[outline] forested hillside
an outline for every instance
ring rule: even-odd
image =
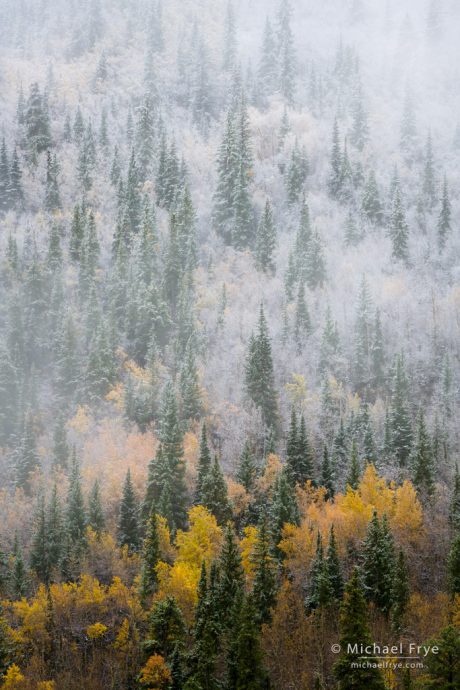
[[[451,0],[0,0],[0,687],[21,690],[454,690],[460,688],[460,476],[459,472],[460,240],[460,3]],[[366,659],[346,645],[428,643],[439,651],[395,664],[378,664],[378,650]],[[397,662],[398,653],[383,653],[387,661]]]

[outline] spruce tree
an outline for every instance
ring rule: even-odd
[[[40,465],[33,419],[32,412],[28,411],[25,418],[20,443],[16,452],[16,486],[23,489],[27,493],[31,492],[30,480],[33,473]]]
[[[278,87],[280,93],[287,103],[292,104],[294,100],[296,85],[296,73],[297,69],[293,35],[291,27],[291,7],[289,1],[280,3],[277,20],[278,20],[277,41],[278,69]]]
[[[392,241],[392,255],[394,259],[407,263],[409,258],[408,241],[409,229],[406,220],[400,193],[398,188],[395,195],[390,221],[389,235]]]
[[[310,335],[312,330],[310,317],[305,297],[305,289],[302,283],[299,288],[295,314],[295,319],[294,334],[298,353],[301,353],[304,347],[304,340]]]
[[[75,449],[74,447],[73,453],[65,513],[66,529],[72,544],[78,549],[82,547],[86,544],[86,532],[87,520],[81,483],[80,468]]]
[[[453,539],[447,561],[447,569],[449,590],[453,597],[460,594],[460,533],[457,533]]]
[[[292,492],[292,486],[289,480],[288,472],[285,467],[279,474],[276,481],[273,492],[270,509],[270,534],[273,545],[273,550],[278,558],[282,557],[281,551],[279,550],[278,545],[282,538],[284,525],[289,524],[298,525],[300,522],[300,514],[296,499]]]
[[[418,419],[416,436],[411,460],[412,460],[414,484],[421,493],[428,497],[432,496],[434,491],[434,472],[432,446],[425,423],[423,411],[421,409]]]
[[[362,209],[367,219],[372,223],[380,226],[383,221],[383,209],[375,176],[375,172],[371,170],[364,190],[362,202]]]
[[[48,534],[46,518],[46,509],[44,496],[42,494],[39,498],[34,523],[34,531],[30,554],[30,566],[40,581],[42,581],[45,585],[49,583],[51,574],[51,568],[49,559],[48,538]]]
[[[371,637],[368,625],[366,601],[363,595],[363,588],[359,569],[355,568],[346,586],[344,600],[341,606],[340,617],[340,643],[341,651],[340,656],[334,667],[334,674],[339,684],[340,690],[355,690],[360,687],[369,690],[385,690],[385,684],[380,671],[374,664],[360,664],[360,651],[350,651],[357,645],[371,645]]]
[[[334,527],[332,524],[330,531],[329,544],[325,556],[325,570],[333,600],[338,602],[342,599],[344,587],[343,579],[340,562],[337,550],[337,546],[335,536]]]
[[[276,89],[277,85],[277,71],[276,48],[276,42],[272,25],[268,17],[265,22],[261,55],[258,71],[258,83],[264,106],[268,96],[272,95]]]
[[[405,364],[403,355],[399,355],[396,360],[392,396],[392,403],[390,415],[391,433],[391,447],[393,452],[401,467],[407,466],[412,448],[412,426],[409,412],[407,399],[408,395],[408,383],[405,368]]]
[[[250,339],[249,350],[246,361],[245,384],[248,396],[260,411],[266,428],[276,430],[278,426],[278,408],[277,395],[275,387],[271,346],[269,334],[263,307],[262,304],[260,308],[257,334]]]
[[[242,452],[240,458],[237,470],[236,477],[237,481],[242,484],[248,493],[253,492],[255,481],[257,474],[257,467],[254,455],[249,441],[246,441]]]
[[[127,546],[129,551],[133,552],[138,550],[140,545],[139,518],[138,511],[138,504],[131,478],[130,468],[128,470],[123,488],[122,498],[120,506],[118,523],[117,527],[118,537],[118,543],[121,547]]]
[[[322,240],[318,231],[314,230],[309,241],[308,250],[306,258],[305,275],[308,286],[313,290],[318,287],[322,287],[326,279],[326,268]]]
[[[202,495],[203,483],[211,468],[211,455],[208,444],[206,423],[204,421],[202,428],[200,446],[200,451],[199,455],[195,491],[195,503],[202,503]]]
[[[273,274],[275,270],[275,266],[273,254],[276,246],[276,231],[273,218],[273,211],[269,200],[267,199],[263,213],[258,226],[255,247],[255,261],[257,269],[269,274]]]
[[[231,509],[228,497],[228,492],[226,482],[218,461],[217,455],[208,473],[204,479],[201,492],[202,503],[216,518],[218,524],[225,524],[231,517]]]
[[[451,232],[451,217],[452,213],[447,180],[445,176],[443,186],[443,190],[441,202],[441,207],[438,219],[437,227],[438,239],[438,243],[440,251],[444,248],[448,237]]]
[[[394,574],[392,593],[391,620],[392,628],[396,634],[400,634],[402,629],[405,614],[409,603],[410,595],[408,576],[408,572],[404,552],[400,550],[398,556]]]
[[[274,607],[276,599],[276,585],[275,566],[271,553],[270,542],[267,529],[267,522],[264,515],[259,524],[256,546],[254,550],[254,580],[252,593],[255,610],[255,620],[259,624],[271,622],[271,609]]]
[[[64,416],[60,415],[58,418],[55,427],[53,437],[53,467],[64,469],[67,467],[69,459],[70,451],[67,441],[66,422]]]
[[[321,485],[327,490],[325,495],[326,499],[332,499],[335,493],[335,488],[334,473],[332,465],[330,460],[329,453],[327,446],[325,444],[323,451],[323,457],[321,469]]]
[[[224,533],[224,539],[218,563],[220,576],[217,586],[217,591],[219,610],[219,617],[222,621],[225,628],[230,629],[232,622],[232,615],[244,585],[244,573],[239,549],[233,528],[231,524],[227,523]]]
[[[149,518],[147,523],[146,534],[143,544],[142,555],[142,562],[140,588],[140,592],[141,602],[146,606],[156,590],[157,582],[156,567],[160,558],[160,549],[158,527],[158,520],[155,508],[156,507],[152,506]]]
[[[363,547],[363,579],[366,595],[385,615],[389,615],[393,601],[392,595],[395,572],[395,556],[393,539],[387,523],[385,515],[380,523],[375,510],[366,535]]]
[[[90,492],[88,503],[88,524],[94,531],[97,537],[100,538],[105,528],[105,517],[101,499],[99,482],[96,478]]]
[[[454,478],[452,495],[450,503],[449,522],[452,528],[460,533],[460,474],[458,469],[458,465],[456,463]]]
[[[226,686],[230,690],[266,690],[268,681],[266,672],[263,667],[262,654],[257,626],[257,609],[253,598],[250,594],[242,600],[235,623],[235,633],[231,642],[227,657],[228,676]]]
[[[332,147],[330,159],[330,172],[328,182],[328,187],[330,195],[335,199],[338,199],[341,191],[343,182],[342,175],[342,154],[340,144],[340,138],[337,117],[334,122],[332,138]]]

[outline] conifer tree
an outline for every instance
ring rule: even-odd
[[[400,549],[398,556],[394,574],[392,593],[391,621],[393,630],[398,634],[400,634],[402,627],[405,614],[409,603],[410,593],[408,578],[408,572],[404,552]]]
[[[454,479],[452,496],[450,504],[449,519],[450,524],[453,529],[460,532],[460,474],[458,469],[458,465],[456,463]]]
[[[211,468],[211,455],[208,444],[206,423],[204,421],[202,428],[200,446],[200,450],[198,462],[197,474],[195,490],[195,503],[202,503],[203,497],[203,483]]]
[[[228,497],[228,492],[226,482],[218,461],[217,455],[208,473],[204,479],[201,492],[203,505],[211,511],[219,524],[225,524],[227,520],[231,518],[231,509]]]
[[[417,134],[416,129],[416,124],[414,108],[412,97],[409,90],[407,90],[404,103],[402,120],[401,125],[401,134],[400,143],[401,149],[409,163],[411,162],[413,157]]]
[[[356,91],[352,106],[352,127],[350,135],[350,142],[360,151],[362,151],[368,139],[369,133],[367,114],[364,106],[361,85],[359,85]]]
[[[432,496],[434,489],[434,469],[433,462],[432,447],[426,427],[423,412],[421,409],[418,419],[416,439],[414,444],[412,460],[414,483],[418,490],[428,497]]]
[[[31,492],[30,480],[32,473],[40,466],[33,420],[32,412],[28,411],[25,418],[22,431],[21,440],[17,450],[16,461],[16,485],[27,493]]]
[[[36,163],[38,154],[50,148],[51,144],[51,139],[49,123],[49,115],[47,109],[46,99],[41,94],[38,84],[35,81],[31,86],[24,114],[24,121],[26,132],[26,138],[29,157],[32,163]]]
[[[321,484],[326,490],[326,499],[332,499],[335,493],[334,471],[330,460],[329,453],[327,446],[324,446],[323,453],[323,457],[321,469]]]
[[[332,138],[332,147],[330,159],[330,172],[328,182],[329,193],[333,198],[338,199],[341,191],[343,182],[342,175],[342,153],[340,143],[340,138],[337,117],[334,122]]]
[[[453,597],[460,594],[460,533],[457,533],[453,539],[447,561],[447,569],[449,589]]]
[[[278,85],[279,91],[288,104],[292,104],[294,100],[296,85],[296,59],[293,36],[291,26],[291,7],[289,2],[281,2],[279,8],[278,17],[277,44],[278,64]]]
[[[353,212],[350,210],[348,213],[345,223],[344,230],[344,242],[346,246],[357,246],[363,238],[363,234],[359,231]]]
[[[392,450],[401,467],[405,467],[408,462],[412,448],[412,426],[408,408],[407,398],[408,392],[408,383],[405,371],[405,364],[403,355],[399,355],[396,360],[392,397],[392,403],[390,415],[391,431],[391,444]]]
[[[371,223],[375,223],[377,225],[381,225],[383,221],[383,207],[381,201],[376,179],[375,173],[372,169],[369,174],[362,198],[362,209],[366,217]]]
[[[246,441],[239,462],[236,475],[237,481],[242,484],[248,493],[253,492],[255,481],[257,474],[257,467],[254,455],[251,448],[249,441]]]
[[[118,524],[117,528],[118,534],[118,542],[120,546],[127,546],[130,552],[137,551],[140,545],[139,523],[138,508],[138,504],[131,478],[130,468],[128,470],[123,488],[123,492],[120,507]]]
[[[380,523],[376,510],[374,511],[363,546],[363,579],[366,595],[388,617],[393,601],[392,592],[395,570],[395,557],[393,540],[385,515]]]
[[[255,247],[255,261],[257,269],[269,274],[275,272],[275,266],[273,254],[276,246],[276,231],[273,219],[273,211],[269,200],[267,199],[265,206],[264,212],[260,220],[257,231]]]
[[[156,566],[160,558],[160,551],[158,527],[158,520],[154,506],[152,506],[149,518],[147,523],[146,534],[143,544],[142,555],[142,563],[140,587],[140,593],[141,601],[144,605],[148,604],[149,600],[156,590],[157,584]]]
[[[101,498],[99,481],[96,479],[93,484],[89,497],[88,504],[88,524],[94,531],[98,538],[101,536],[105,528],[105,517]]]
[[[440,251],[444,248],[448,237],[451,232],[451,205],[449,195],[449,191],[446,176],[444,179],[440,213],[439,214],[437,226],[438,238],[438,243]]]
[[[225,628],[230,628],[232,623],[232,615],[239,598],[243,590],[244,580],[244,573],[239,549],[231,523],[227,523],[224,533],[224,539],[218,563],[220,576],[217,588],[217,592],[219,607],[219,615],[222,619]]]
[[[52,212],[60,208],[61,206],[58,176],[59,176],[60,168],[58,164],[56,154],[52,155],[49,150],[47,153],[46,184],[44,205],[47,211]]]
[[[304,341],[311,333],[311,321],[305,297],[305,289],[302,283],[299,288],[295,314],[295,318],[294,335],[298,352],[301,353],[304,347]]]
[[[277,396],[275,387],[271,346],[263,305],[260,309],[257,335],[251,337],[246,363],[245,382],[247,394],[256,407],[260,409],[265,426],[276,430],[278,425],[278,411]]]
[[[49,559],[48,540],[48,535],[46,519],[46,509],[44,496],[42,494],[39,498],[35,518],[35,525],[30,554],[30,566],[42,583],[48,584],[50,580],[51,570]]]
[[[361,579],[359,569],[355,568],[345,590],[344,600],[341,606],[340,619],[340,640],[341,654],[333,669],[341,690],[352,690],[365,687],[370,690],[384,690],[385,684],[380,671],[374,664],[359,664],[360,651],[351,652],[355,645],[371,645],[371,638],[367,618],[367,609],[365,600],[363,595]]]
[[[286,175],[286,181],[288,202],[292,205],[298,202],[301,197],[302,191],[308,175],[309,169],[309,164],[305,148],[300,149],[297,140],[292,151],[290,160]]]
[[[427,641],[427,645],[431,648],[435,645],[438,649],[438,654],[428,654],[426,666],[426,687],[430,690],[434,690],[439,687],[445,690],[454,690],[459,686],[460,680],[460,666],[459,662],[460,654],[460,637],[457,626],[450,625],[442,629],[439,635],[436,639]]]
[[[276,43],[272,25],[268,17],[265,23],[261,55],[258,71],[258,83],[264,104],[268,96],[272,95],[276,89],[277,85],[277,71],[276,48]]]
[[[425,151],[425,162],[423,174],[422,192],[424,205],[430,212],[436,204],[436,187],[434,167],[434,162],[431,133],[428,134]]]
[[[284,468],[278,475],[274,488],[270,510],[270,535],[272,540],[274,552],[279,559],[282,555],[278,547],[278,545],[282,538],[283,528],[285,524],[289,524],[298,525],[300,521],[300,514],[296,499],[292,492],[292,486],[289,480],[288,471]]]
[[[307,284],[312,290],[323,286],[326,278],[326,271],[325,260],[323,250],[323,243],[318,230],[313,230],[308,247],[308,252],[306,258],[305,275]]]
[[[344,587],[343,579],[339,557],[338,555],[334,529],[332,524],[330,532],[329,542],[325,557],[325,569],[330,591],[334,601],[339,601],[342,599]]]
[[[392,241],[392,255],[394,259],[404,261],[402,262],[407,263],[409,257],[408,242],[408,236],[409,232],[408,225],[406,221],[405,214],[402,204],[400,192],[398,188],[395,195],[390,221],[389,235]]]
[[[254,551],[254,567],[255,571],[253,589],[252,593],[255,610],[255,619],[259,625],[263,623],[269,623],[271,620],[271,612],[276,600],[276,588],[275,567],[271,554],[270,543],[268,535],[266,518],[263,516],[260,522],[256,545]]]
[[[371,346],[371,366],[372,376],[375,386],[379,387],[383,385],[385,381],[385,361],[384,340],[380,314],[380,310],[377,308],[375,315],[373,330],[373,336]]]
[[[250,594],[242,600],[235,624],[235,633],[231,643],[227,658],[228,675],[226,686],[229,690],[266,690],[268,681],[263,665],[258,631],[256,622],[257,618],[257,609],[253,598]]]
[[[75,448],[74,447],[73,453],[65,513],[66,530],[69,536],[71,544],[77,548],[83,547],[86,542],[86,532],[87,520],[81,483],[80,470]]]
[[[62,415],[58,417],[55,427],[53,437],[53,466],[57,468],[66,468],[68,464],[70,452],[67,440],[67,435],[65,423],[65,419]]]

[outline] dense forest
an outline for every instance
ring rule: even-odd
[[[0,0],[0,688],[25,690],[459,690],[460,686],[460,476],[459,472],[460,240],[460,3],[451,0]],[[430,647],[428,654],[409,650],[410,643]]]

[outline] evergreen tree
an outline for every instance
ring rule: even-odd
[[[444,177],[443,192],[441,202],[441,207],[438,219],[437,227],[438,237],[438,243],[440,251],[444,248],[447,238],[451,231],[451,205],[449,195],[449,191],[446,177]]]
[[[323,455],[323,459],[321,469],[321,485],[327,490],[325,495],[326,499],[332,499],[335,493],[335,488],[334,475],[333,468],[331,464],[328,451],[327,446],[324,446]]]
[[[270,509],[270,532],[275,554],[280,559],[282,555],[278,545],[282,538],[282,534],[285,524],[299,525],[300,521],[300,514],[296,499],[292,492],[292,487],[286,469],[283,469],[278,476],[274,487]]]
[[[453,539],[447,561],[447,568],[449,589],[453,597],[460,594],[460,533],[457,533]]]
[[[45,97],[41,94],[38,84],[36,82],[31,85],[24,115],[24,121],[26,132],[26,138],[29,157],[31,162],[35,163],[37,159],[37,155],[51,147],[51,138],[49,124],[49,118],[46,101]]]
[[[236,475],[237,481],[242,484],[248,493],[253,492],[255,481],[257,474],[257,467],[254,455],[251,448],[249,441],[246,441],[239,462]]]
[[[340,646],[342,651],[338,660],[334,666],[334,674],[341,690],[353,690],[364,687],[369,690],[384,690],[385,684],[380,671],[374,664],[360,664],[360,651],[352,652],[354,645],[371,645],[371,639],[367,619],[367,609],[365,600],[363,595],[361,579],[359,569],[355,568],[345,590],[344,600],[341,606],[340,619]]]
[[[74,447],[67,497],[65,516],[66,528],[71,544],[78,549],[84,546],[86,542],[86,531],[87,521],[81,484],[80,469],[75,449]]]
[[[269,200],[267,199],[264,211],[259,223],[257,231],[255,249],[255,261],[257,269],[266,273],[275,273],[275,266],[273,254],[276,246],[276,231],[273,219],[273,211]]]
[[[278,66],[278,85],[279,91],[288,104],[292,104],[295,96],[296,66],[296,59],[293,36],[291,26],[291,8],[289,2],[281,2],[279,7],[278,18],[277,44]]]
[[[301,197],[304,185],[308,176],[309,168],[308,160],[305,149],[300,149],[297,140],[296,141],[291,156],[286,175],[286,180],[288,203],[292,205],[298,202]]]
[[[394,376],[392,396],[392,403],[390,415],[391,431],[391,448],[401,467],[405,467],[409,459],[412,447],[412,425],[407,403],[408,385],[405,369],[404,357],[400,354],[396,360],[395,372]]]
[[[343,185],[342,172],[342,153],[340,145],[340,138],[337,118],[335,118],[332,137],[332,147],[330,161],[330,172],[328,182],[329,193],[333,198],[338,199]]]
[[[195,503],[202,503],[203,497],[203,483],[211,468],[211,455],[208,444],[206,423],[203,423],[201,435],[200,448],[198,463],[195,493]]]
[[[118,524],[117,528],[118,534],[118,542],[121,547],[126,546],[130,552],[137,551],[140,545],[138,504],[131,478],[130,470],[128,470],[123,488],[123,492],[120,507]]]
[[[258,83],[263,101],[269,96],[273,94],[277,86],[277,72],[276,45],[275,36],[268,16],[265,23],[261,55],[258,71]]]
[[[154,506],[152,506],[147,525],[146,534],[143,544],[142,557],[142,563],[140,589],[140,594],[141,600],[145,606],[156,590],[157,584],[156,566],[160,558],[160,549],[158,527],[158,520]]]
[[[395,569],[392,592],[391,620],[393,629],[397,634],[400,634],[405,614],[409,603],[410,595],[407,566],[404,552],[400,549]]]
[[[429,133],[427,139],[425,151],[425,164],[423,174],[422,190],[424,206],[430,211],[432,210],[436,203],[436,187],[434,167],[434,159],[433,155],[431,133]]]
[[[311,333],[311,322],[309,313],[305,298],[305,289],[302,283],[299,288],[295,314],[295,319],[294,334],[298,353],[302,352],[304,345],[304,341]]]
[[[373,335],[371,347],[371,366],[372,376],[375,386],[379,387],[383,385],[385,381],[385,361],[384,340],[380,314],[380,310],[377,308],[375,315],[373,330]]]
[[[369,133],[367,114],[364,106],[361,85],[359,85],[356,91],[352,106],[352,127],[350,135],[350,142],[360,151],[362,151],[368,139]]]
[[[367,219],[372,223],[377,225],[381,225],[383,221],[383,207],[382,205],[374,171],[372,169],[369,174],[362,198],[362,210]]]
[[[353,212],[350,210],[348,213],[347,218],[345,224],[344,242],[346,246],[357,246],[363,237],[361,232],[359,231]]]
[[[184,420],[198,419],[202,407],[201,400],[201,391],[198,379],[198,374],[195,359],[195,354],[193,341],[191,337],[187,344],[184,356],[184,360],[180,376],[180,386],[182,409],[182,416]]]
[[[67,440],[66,424],[65,419],[62,415],[58,417],[53,436],[53,466],[56,468],[66,468],[68,464],[70,452]]]
[[[334,529],[331,525],[328,548],[325,557],[325,569],[330,591],[332,595],[333,600],[338,602],[342,599],[344,587],[343,579],[340,562],[338,555]]]
[[[249,595],[242,600],[235,624],[235,634],[231,642],[227,658],[228,676],[226,687],[230,690],[266,690],[268,681],[262,662],[262,653],[260,647],[259,635],[256,622],[257,614],[257,609],[254,604],[253,597]]]
[[[384,516],[381,523],[375,510],[363,545],[363,578],[366,595],[383,612],[385,616],[389,615],[393,602],[392,594],[395,571],[395,556],[393,539],[388,527],[386,516]]]
[[[46,518],[46,509],[44,496],[40,495],[38,505],[35,517],[34,531],[30,554],[30,566],[40,580],[46,584],[50,582],[51,568],[49,559],[48,540],[48,532]]]
[[[412,460],[414,483],[418,490],[430,498],[434,491],[434,469],[433,462],[432,447],[426,427],[422,409],[419,414],[416,439],[414,444]]]
[[[401,136],[400,143],[401,149],[409,163],[412,161],[417,136],[415,115],[413,101],[410,93],[408,90],[405,97],[401,127]]]
[[[460,474],[458,469],[458,465],[456,463],[454,479],[452,496],[450,504],[449,521],[453,529],[460,532]]]
[[[407,263],[409,257],[408,244],[408,236],[409,232],[408,225],[406,221],[399,190],[396,190],[390,221],[389,235],[392,241],[392,255],[394,259]]]
[[[306,281],[308,285],[312,290],[323,286],[326,278],[326,271],[325,260],[323,250],[323,244],[319,233],[316,229],[312,234],[308,247],[308,252],[306,258],[306,264],[305,269]]]
[[[105,517],[101,499],[99,481],[96,479],[93,484],[89,497],[88,506],[88,524],[94,531],[99,538],[105,529]]]
[[[244,586],[244,573],[239,548],[235,538],[235,534],[230,522],[225,526],[224,539],[219,560],[219,569],[220,577],[217,587],[218,591],[219,611],[219,616],[222,620],[225,628],[230,628],[232,623],[232,616]]]
[[[278,411],[277,396],[275,387],[271,346],[265,315],[262,304],[260,309],[257,335],[251,337],[246,363],[245,382],[247,394],[257,408],[259,408],[266,428],[272,428],[276,430],[278,425]]]
[[[30,482],[31,476],[36,469],[40,466],[40,462],[38,452],[33,420],[32,412],[28,411],[25,418],[20,443],[17,449],[16,460],[16,486],[23,489],[26,493],[30,493],[31,489]]]
[[[218,461],[217,455],[208,473],[204,479],[201,492],[202,496],[202,504],[212,512],[219,524],[225,524],[226,521],[231,518],[231,509],[228,497],[227,485]]]
[[[51,213],[61,207],[58,176],[59,176],[60,168],[58,164],[56,154],[52,155],[49,150],[47,153],[46,181],[44,205],[47,211]]]
[[[266,518],[262,517],[259,527],[256,545],[254,551],[254,581],[252,594],[255,610],[254,620],[259,624],[271,622],[271,609],[274,607],[276,599],[276,588],[275,567],[271,554],[270,543],[267,530]]]
[[[428,672],[424,679],[425,687],[429,690],[435,690],[440,687],[443,690],[456,690],[460,683],[460,636],[457,627],[450,625],[442,629],[438,638],[427,642],[430,647],[437,646],[438,650],[438,654],[428,654],[426,664]]]

